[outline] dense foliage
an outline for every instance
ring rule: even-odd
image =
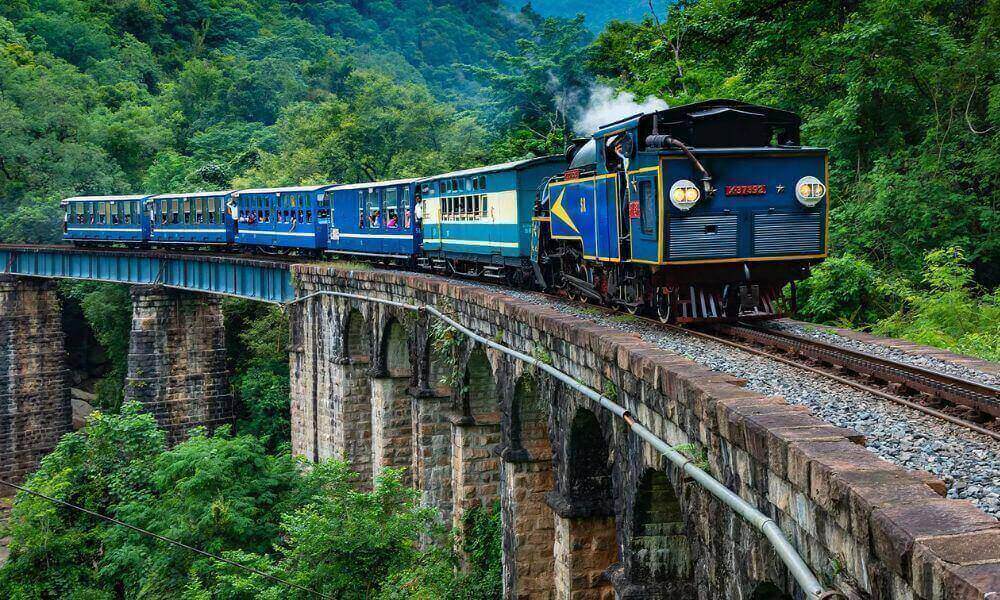
[[[277,307],[240,299],[226,299],[223,304],[229,372],[233,374],[233,389],[239,413],[236,427],[239,434],[251,434],[262,438],[271,450],[290,443],[290,397],[288,345],[288,317]]]
[[[165,450],[164,434],[137,404],[125,404],[118,415],[94,413],[86,429],[66,435],[27,483],[31,489],[118,519],[337,598],[447,598],[475,600],[493,598],[499,579],[499,530],[495,512],[477,517],[477,540],[489,540],[470,548],[473,564],[469,576],[456,576],[456,561],[446,534],[430,511],[418,507],[418,493],[402,484],[399,472],[386,471],[370,493],[355,489],[355,476],[341,462],[323,462],[309,469],[286,453],[269,454],[259,437],[231,435],[224,431],[210,437],[199,433],[171,450]],[[0,596],[17,600],[40,598],[111,599],[115,598],[276,599],[306,598],[310,595],[248,572],[38,498],[20,494],[10,517],[11,557],[0,570]],[[439,539],[438,545],[421,546],[421,536]],[[496,584],[483,580],[490,573]]]
[[[365,180],[430,172],[482,162],[488,154],[488,136],[467,109],[482,104],[481,82],[470,66],[487,66],[499,49],[508,48],[535,26],[532,19],[502,10],[499,1],[405,0],[362,3],[334,0],[304,3],[287,0],[209,0],[104,2],[77,0],[17,0],[0,5],[0,190],[0,239],[7,241],[52,241],[58,238],[58,200],[77,193],[158,192],[219,188],[234,184]]]

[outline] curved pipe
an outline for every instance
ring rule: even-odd
[[[668,135],[649,135],[646,139],[646,146],[654,148],[660,148],[673,147],[681,150],[695,167],[702,175],[702,181],[704,190],[707,196],[714,194],[715,189],[712,185],[712,175],[704,166],[689,147],[679,140]]]

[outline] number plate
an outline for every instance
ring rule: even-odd
[[[765,195],[767,191],[767,185],[734,185],[725,187],[725,196],[742,196]]]

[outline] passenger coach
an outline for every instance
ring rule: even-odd
[[[148,238],[148,220],[145,216],[143,203],[150,195],[124,195],[120,196],[79,196],[66,199],[61,202],[64,214],[63,239],[78,244],[97,243],[116,243],[143,244]]]
[[[420,250],[421,232],[420,223],[416,216],[415,178],[391,181],[337,186],[328,191],[333,209],[332,223],[329,232],[328,252],[338,254],[351,254],[413,261]]]
[[[228,213],[227,207],[233,192],[229,191],[203,192],[183,194],[165,194],[154,196],[145,201],[150,223],[148,240],[153,244],[186,245],[228,245],[234,242],[234,222]]]
[[[277,253],[287,253],[293,250],[321,251],[326,249],[330,219],[330,209],[326,193],[333,185],[250,189],[233,192],[230,210],[235,220],[235,240],[237,244]]]
[[[523,275],[529,266],[532,215],[537,198],[549,178],[565,170],[566,162],[563,156],[547,156],[443,174],[418,181],[422,205],[424,265],[438,270],[500,279],[512,275]]]

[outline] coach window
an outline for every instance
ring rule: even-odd
[[[410,197],[410,187],[403,187],[402,205],[402,209],[404,212],[405,217],[404,222],[404,226],[407,230],[411,227],[412,219],[412,213]]]
[[[377,190],[370,190],[368,193],[368,216],[369,226],[373,228],[377,228],[381,227],[381,214],[379,208],[379,198]]]
[[[638,193],[638,199],[640,206],[640,221],[642,232],[646,234],[652,234],[655,226],[655,213],[656,209],[652,187],[652,181],[648,180],[640,180],[637,185]]]
[[[398,228],[399,222],[398,190],[395,188],[390,188],[385,190],[386,228]]]
[[[484,190],[485,192],[487,185],[487,179],[485,175],[481,175],[479,178],[479,189]]]
[[[122,213],[122,217],[121,221],[123,224],[130,225],[132,224],[132,201],[123,202],[121,207]]]

